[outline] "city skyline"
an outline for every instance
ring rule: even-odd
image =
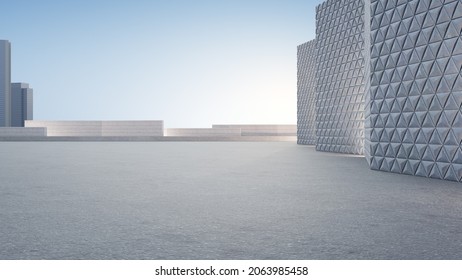
[[[30,20],[18,23],[0,33],[0,37],[12,43],[12,71],[13,81],[28,81],[40,95],[35,100],[34,118],[53,120],[164,119],[168,127],[207,127],[214,123],[244,123],[279,124],[296,123],[296,45],[314,37],[314,7],[322,1],[292,1],[288,2],[266,1],[219,3],[200,1],[194,4],[183,1],[173,3],[164,1],[130,3],[119,1],[110,5],[105,0],[96,4],[85,1],[73,5],[47,1],[39,3],[28,3],[31,9],[23,10],[20,1],[3,5],[8,14],[0,20],[3,25],[20,14]]]
[[[29,83],[12,83],[11,66],[11,43],[7,40],[0,39],[0,128],[7,127],[24,127],[25,120],[33,120],[33,89],[29,87]]]

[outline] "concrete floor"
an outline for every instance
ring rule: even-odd
[[[363,158],[317,152],[311,147],[288,143],[186,142],[116,143],[29,142],[17,143],[0,143],[0,259],[462,259],[462,185],[458,183],[371,171]]]

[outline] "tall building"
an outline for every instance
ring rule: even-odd
[[[445,1],[416,0],[398,1],[372,0],[371,51],[371,88],[370,92],[371,156],[369,160],[372,169],[398,173],[458,181],[462,181],[462,5],[462,1],[449,0]]]
[[[29,85],[25,83],[11,83],[11,127],[24,127],[25,120],[33,120],[33,89],[29,88]]]
[[[462,181],[462,1],[454,0],[441,1],[425,0],[328,0],[317,7],[316,58],[316,140],[317,150],[324,151],[364,154],[372,170],[376,170],[457,181]]]
[[[316,150],[330,152],[357,154],[364,154],[365,94],[366,90],[365,59],[365,12],[366,6],[363,0],[328,0],[317,7],[316,14],[316,91]]]
[[[315,78],[316,64],[316,43],[314,39],[310,41],[302,44],[297,47],[297,143],[305,145],[316,145],[316,126],[315,122],[316,116],[315,108],[316,100],[315,90],[316,82]]]
[[[0,40],[0,127],[7,127],[11,125],[10,115],[11,113],[11,65],[11,46],[9,41],[5,40]]]

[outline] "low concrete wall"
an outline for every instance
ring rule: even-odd
[[[0,141],[245,141],[265,142],[268,141],[296,141],[296,126],[278,125],[216,125],[212,128],[173,128],[165,129],[165,135],[164,137],[163,121],[26,121],[26,128],[6,128],[10,130],[9,134],[0,134]],[[28,130],[33,134],[23,134]]]
[[[0,127],[0,137],[45,137],[47,134],[47,129],[42,127],[27,128],[23,127]]]
[[[47,127],[47,136],[101,136],[101,131],[102,129],[101,122],[97,121],[43,121],[29,120],[25,122],[25,127]]]
[[[195,136],[188,137],[184,136],[180,137],[170,136],[164,136],[161,141],[182,141],[213,142],[296,142],[297,138],[296,136],[211,136],[193,137]]]
[[[218,129],[212,128],[169,128],[165,129],[164,136],[187,137],[218,137],[222,136],[229,137],[241,137],[241,130],[238,128],[216,128]]]
[[[4,137],[0,136],[0,141],[9,142],[27,142],[31,141],[50,142],[103,142],[105,141],[109,142],[113,141],[118,142],[153,142],[157,141],[162,142],[232,142],[296,142],[296,136],[218,136],[205,136],[201,137],[193,136],[168,136],[138,137],[134,136],[130,137],[125,137],[121,136],[117,137],[79,137],[75,136],[61,137],[31,136],[16,136]]]
[[[241,129],[241,135],[244,136],[297,136],[297,125],[213,125],[212,128],[217,129]]]
[[[107,136],[163,136],[163,121],[102,121],[102,136],[106,137]]]
[[[26,127],[47,127],[47,136],[52,137],[104,137],[108,136],[125,137],[140,136],[138,137],[155,136],[163,136],[163,121],[38,121],[34,120],[25,122]]]

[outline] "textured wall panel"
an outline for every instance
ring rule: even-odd
[[[315,121],[316,117],[315,104],[316,106],[315,92],[316,78],[315,80],[316,62],[316,43],[314,39],[297,47],[297,143],[307,145],[316,145],[316,128]]]
[[[462,1],[416,0],[401,1],[395,0],[373,0],[372,5],[371,98],[371,169],[458,181],[462,180],[462,152],[460,144],[462,140],[462,71]]]
[[[316,47],[317,51],[316,66],[316,132],[317,138],[316,149],[320,151],[359,154],[363,154],[364,144],[364,117],[365,85],[364,36],[364,0],[328,0],[317,7],[316,18]]]
[[[371,4],[370,0],[366,0],[368,1],[364,1],[364,55],[365,63],[364,67],[365,87],[365,93],[364,101],[365,99],[364,118],[365,135],[364,140],[364,152],[365,158],[369,164],[370,163],[371,157],[371,153],[370,149],[371,145],[370,138],[372,126],[370,121],[371,105],[370,87],[371,67],[371,8]]]

